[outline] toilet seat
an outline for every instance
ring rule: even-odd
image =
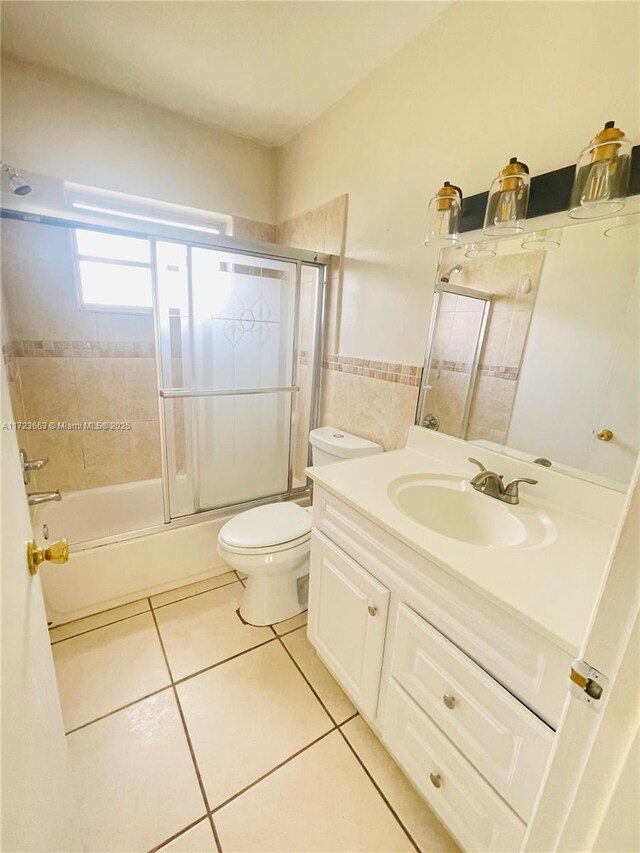
[[[257,507],[241,513],[226,523],[219,533],[219,543],[232,553],[249,553],[257,554],[275,552],[295,547],[309,540],[311,528],[311,513],[294,502],[284,502]]]

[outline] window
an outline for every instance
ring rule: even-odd
[[[94,309],[132,311],[152,309],[151,247],[149,239],[79,229],[75,229],[75,241],[79,278],[80,307]]]

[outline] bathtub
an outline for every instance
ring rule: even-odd
[[[40,571],[49,621],[53,624],[60,624],[179,586],[211,577],[229,570],[217,553],[217,533],[232,514],[211,518],[211,513],[199,517],[176,520],[168,524],[163,523],[162,481],[158,479],[65,493],[62,501],[38,506],[31,511],[36,541],[41,545],[63,537],[70,542],[70,561],[64,565],[43,564]]]

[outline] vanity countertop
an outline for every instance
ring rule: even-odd
[[[420,446],[307,469],[308,476],[320,486],[344,501],[408,546],[514,615],[572,655],[578,654],[601,583],[615,529],[615,509],[621,506],[623,496],[606,490],[601,501],[608,505],[602,513],[594,511],[598,496],[594,484],[583,484],[558,474],[539,473],[541,486],[524,486],[521,491],[521,505],[511,508],[517,516],[518,511],[543,510],[551,517],[557,530],[557,536],[546,545],[535,547],[482,547],[440,535],[407,516],[395,505],[389,494],[389,483],[401,476],[432,474],[456,475],[467,481],[478,469],[462,460],[468,455],[477,455],[500,471],[509,468],[508,477],[523,476],[523,462],[517,470],[501,456],[487,453],[464,442],[444,436],[421,438],[414,427],[412,431]],[[567,506],[567,497],[574,499],[581,489],[584,500],[578,504],[586,512],[578,513]],[[538,472],[540,467],[526,464],[525,477]],[[489,501],[496,499],[480,496]]]

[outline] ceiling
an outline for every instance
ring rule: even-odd
[[[282,144],[430,25],[451,2],[431,0],[361,0],[357,2],[248,2],[244,0],[193,2],[93,0],[65,1],[55,0],[2,0],[2,50],[23,60],[59,70],[271,146]]]

